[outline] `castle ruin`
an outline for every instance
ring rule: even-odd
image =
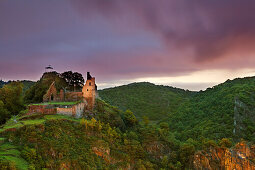
[[[91,77],[90,72],[87,72],[87,79],[85,84],[80,92],[67,92],[63,89],[62,89],[58,92],[55,85],[55,81],[54,83],[53,81],[46,93],[43,97],[43,100],[44,104],[34,105],[30,105],[28,109],[29,109],[29,113],[28,114],[36,113],[55,114],[65,114],[80,117],[81,113],[86,109],[87,110],[91,110],[94,108],[95,102],[97,95],[97,87],[95,81],[95,77]],[[47,105],[48,102],[76,102],[78,103],[70,106],[61,106]]]

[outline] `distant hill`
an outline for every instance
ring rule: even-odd
[[[5,82],[1,80],[0,81],[0,88],[1,88],[8,82]]]
[[[125,110],[129,109],[135,113],[137,117],[141,119],[143,116],[147,116],[151,121],[157,121],[168,118],[169,113],[173,113],[177,110],[181,103],[182,103],[189,99],[195,92],[186,91],[184,90],[167,86],[162,86],[155,85],[151,83],[145,82],[141,83],[134,83],[127,85],[101,90],[99,92],[99,96],[108,103],[112,105],[116,106],[125,111]]]
[[[27,80],[22,80],[21,83],[23,83],[23,87],[24,85],[23,90],[24,95],[28,89],[29,90],[36,82]]]
[[[242,138],[246,140],[255,142],[255,77],[248,77],[233,80],[229,80],[224,83],[200,92],[191,92],[164,86],[159,86],[149,83],[135,83],[123,86],[103,90],[99,91],[100,97],[107,102],[123,110],[130,109],[140,118],[143,116],[148,116],[151,121],[158,121],[167,120],[171,129],[175,132],[178,139],[182,141],[188,140],[189,138],[196,139],[208,138],[211,139],[220,139],[226,137],[234,140],[238,140]]]
[[[26,80],[21,80],[23,81],[19,81],[23,84],[24,88],[23,86],[23,93],[25,94],[26,91],[36,83],[34,81]],[[0,88],[1,88],[6,84],[8,84],[12,82],[12,81],[5,82],[1,80],[0,81]]]
[[[164,86],[159,86],[149,83],[134,83],[127,85],[99,91],[100,95],[104,100],[97,99],[94,110],[84,112],[82,119],[64,115],[33,114],[28,116],[25,111],[13,117],[0,127],[0,169],[124,169],[128,167],[134,169],[224,169],[238,165],[239,169],[250,169],[255,167],[254,154],[255,114],[255,77],[228,81],[212,88],[198,92],[191,92],[176,88]],[[37,100],[52,80],[56,80],[59,89],[62,81],[54,74],[46,74],[25,93]],[[141,119],[145,114],[151,120],[144,119],[138,122],[133,113],[129,111],[124,112],[106,102],[106,100],[120,106],[122,110],[131,109]]]

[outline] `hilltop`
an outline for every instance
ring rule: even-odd
[[[149,83],[134,83],[127,85],[103,90],[99,91],[99,94],[102,99],[113,105],[118,107],[123,110],[130,109],[140,120],[143,116],[147,116],[152,121],[160,122],[164,120],[168,122],[170,127],[176,134],[177,138],[184,141],[190,138],[195,139],[202,139],[204,137],[216,140],[226,137],[236,140],[243,138],[249,141],[255,142],[255,77],[247,77],[227,81],[212,88],[208,88],[207,90],[198,92],[191,92],[176,88],[164,86],[159,86]]]
[[[97,99],[95,106],[92,110],[86,110],[79,118],[74,115],[67,116],[54,113],[30,113],[25,109],[22,92],[23,86],[20,82],[13,82],[0,88],[0,92],[5,95],[0,96],[1,103],[0,112],[8,115],[3,119],[0,131],[0,169],[41,169],[45,168],[52,169],[123,169],[127,168],[134,169],[199,169],[203,168],[212,169],[223,169],[227,167],[239,168],[255,168],[255,148],[254,144],[255,126],[255,77],[230,80],[204,91],[193,92],[166,86],[160,86],[149,83],[135,83],[118,87],[100,90],[99,95],[101,99]],[[43,74],[41,79],[30,87],[25,94],[25,102],[30,103],[40,102],[51,83],[56,82],[56,90],[67,86],[66,81],[54,73]],[[69,102],[62,102],[63,107],[67,106]],[[46,105],[57,105],[50,101]]]
[[[188,100],[191,96],[195,94],[195,92],[187,91],[177,88],[166,86],[161,86],[155,85],[151,83],[145,82],[140,83],[134,83],[113,88],[103,89],[105,90],[99,90],[99,96],[108,103],[118,107],[124,111],[128,109],[134,112],[137,117],[141,119],[146,115],[151,121],[155,121],[157,122],[168,117],[169,113],[175,113],[179,107],[181,103],[183,103]]]
[[[163,148],[167,150],[173,150],[179,147],[178,142],[170,146],[170,140],[164,139],[161,133],[167,131],[166,126],[159,129],[151,126],[140,126],[131,112],[123,113],[119,110],[98,99],[93,114],[89,113],[80,119],[61,115],[52,115],[38,114],[30,115],[22,114],[12,118],[0,129],[1,142],[0,143],[0,168],[21,169],[40,169],[44,168],[53,169],[116,169],[129,167],[132,169],[146,168],[153,169],[157,169],[164,166],[168,166],[168,160],[161,166],[161,159],[164,155],[165,151]],[[180,167],[182,163],[172,162],[171,167]],[[173,137],[171,142],[175,142]],[[150,133],[154,134],[153,138]],[[159,146],[163,149],[158,148]]]

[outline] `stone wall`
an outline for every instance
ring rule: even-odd
[[[64,95],[64,101],[81,101],[83,98],[83,93],[81,92],[66,92]]]
[[[75,117],[81,117],[84,112],[85,108],[87,104],[88,103],[82,103],[84,102],[78,104],[73,106],[73,112],[75,113]]]
[[[77,104],[72,106],[58,107],[57,110],[57,114],[67,115],[72,116],[74,116],[78,118],[81,117],[85,109],[86,103],[79,103]]]
[[[67,107],[65,108],[56,108],[57,110],[57,114],[67,115],[72,116],[73,115],[73,111],[72,107]]]
[[[28,106],[28,113],[26,114],[30,115],[35,113],[48,114],[59,114],[73,116],[78,118],[82,116],[82,114],[84,111],[87,104],[83,102],[75,105],[69,106],[63,106],[45,105],[32,105]]]
[[[47,93],[43,96],[43,101],[46,102],[56,101],[59,100],[59,96],[57,95],[57,91],[55,86],[55,82],[53,82],[50,86],[48,90],[47,89]]]
[[[28,107],[28,113],[27,113],[28,115],[36,113],[47,114],[55,114],[57,113],[57,109],[48,105],[31,105],[29,106]]]

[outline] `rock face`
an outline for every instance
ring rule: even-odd
[[[194,161],[194,168],[197,169],[208,169],[210,170],[217,169],[234,170],[232,169],[241,170],[255,170],[255,165],[253,161],[255,160],[255,147],[253,146],[249,147],[246,143],[242,142],[239,142],[233,149],[219,148],[210,148],[209,151],[201,151],[195,154]]]

